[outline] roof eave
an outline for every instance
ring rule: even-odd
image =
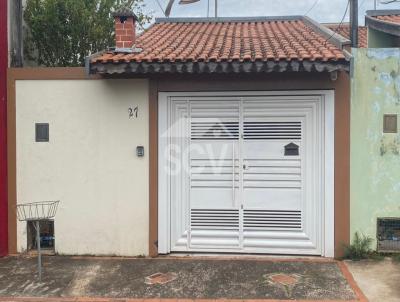
[[[375,30],[376,30],[392,35],[400,37],[400,24],[398,24],[381,20],[378,19],[374,17],[368,16],[365,17],[365,22],[367,26]]]
[[[100,62],[92,63],[90,67],[90,74],[94,73],[106,75],[116,75],[120,74],[129,75],[143,75],[164,74],[251,74],[275,73],[288,72],[322,72],[349,71],[349,61],[345,59],[335,61],[310,61],[306,60],[300,61],[296,60],[288,61],[247,61],[243,62],[235,61],[230,62],[226,61],[218,62],[135,62],[103,63]]]

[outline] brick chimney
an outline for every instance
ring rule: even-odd
[[[121,8],[116,11],[113,14],[115,24],[115,28],[116,48],[131,48],[135,45],[136,31],[136,24],[137,18],[135,14],[128,8]]]

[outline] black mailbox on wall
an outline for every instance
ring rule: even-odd
[[[284,147],[285,149],[284,155],[287,156],[298,156],[299,154],[299,146],[293,143],[290,143]]]
[[[49,142],[49,124],[47,123],[36,123],[35,126],[35,141],[38,142]]]

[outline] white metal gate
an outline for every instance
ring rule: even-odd
[[[325,142],[325,104],[323,95],[221,95],[212,96],[180,95],[166,98],[160,109],[165,108],[167,114],[161,119],[159,160],[160,170],[160,192],[167,192],[166,204],[160,205],[159,217],[161,242],[160,252],[185,251],[302,254],[327,255],[324,249],[325,213]]]

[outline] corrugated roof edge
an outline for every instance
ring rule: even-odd
[[[349,61],[344,59],[336,62],[308,61],[270,61],[266,62],[262,61],[248,62],[179,62],[171,63],[167,62],[163,63],[154,62],[150,63],[146,62],[127,62],[115,64],[113,63],[91,63],[89,67],[90,74],[109,74],[107,75],[128,73],[133,74],[151,75],[158,74],[171,74],[175,73],[180,74],[216,74],[239,73],[259,73],[282,72],[297,72],[301,71],[310,72],[331,72],[343,70],[349,72]]]

